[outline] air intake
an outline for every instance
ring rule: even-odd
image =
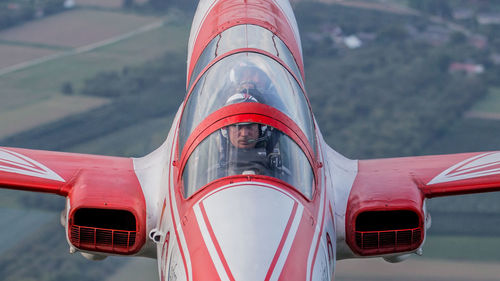
[[[369,211],[359,214],[356,220],[355,231],[355,239],[356,245],[364,255],[386,254],[391,253],[411,251],[417,249],[423,240],[423,228],[418,216],[415,212],[406,210],[399,210],[397,211]]]
[[[127,254],[132,252],[136,241],[137,229],[135,216],[131,212],[123,210],[97,209],[83,208],[77,210],[74,214],[69,233],[71,243],[78,248],[86,250],[122,254]]]

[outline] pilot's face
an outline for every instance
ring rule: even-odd
[[[229,138],[232,145],[238,148],[254,148],[256,144],[256,140],[258,139],[259,135],[259,131],[258,124],[254,123],[252,124],[247,124],[243,125],[239,124],[229,126]]]

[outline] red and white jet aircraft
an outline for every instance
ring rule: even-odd
[[[325,143],[313,117],[304,86],[304,68],[298,27],[288,0],[201,0],[194,18],[188,48],[187,95],[180,107],[164,145],[143,158],[122,158],[0,147],[0,187],[57,194],[68,198],[61,218],[72,253],[79,250],[89,259],[100,259],[108,255],[143,256],[158,259],[160,280],[333,280],[335,260],[364,257],[381,257],[393,263],[421,250],[430,221],[425,202],[432,197],[500,190],[500,152],[495,152],[369,160],[352,160],[344,158]]]

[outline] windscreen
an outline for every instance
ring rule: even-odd
[[[277,178],[291,185],[305,196],[310,199],[313,192],[314,177],[310,163],[301,149],[293,140],[278,130],[270,126],[256,123],[237,123],[222,128],[214,132],[202,141],[190,156],[183,172],[184,196],[189,197],[205,185],[219,178],[236,175],[262,175]]]

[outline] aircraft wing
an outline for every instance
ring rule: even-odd
[[[67,197],[65,224],[68,238],[73,247],[94,253],[129,255],[138,253],[143,247],[146,241],[146,206],[145,197],[139,180],[135,172],[133,159],[129,158],[102,156],[13,148],[0,147],[0,188],[4,188],[56,194]]]
[[[58,152],[12,148],[0,147],[0,187],[6,188],[57,194],[66,197],[75,185],[83,176],[87,177],[93,177],[92,182],[104,188],[114,185],[123,185],[130,186],[141,189],[134,172],[132,159],[128,158],[112,157]]]
[[[429,156],[363,160],[358,161],[358,171],[348,197],[345,220],[346,242],[357,256],[379,256],[416,251],[423,243],[426,229],[430,226],[430,218],[425,207],[425,198],[495,191],[500,191],[500,152],[486,152],[484,153],[467,153]]]
[[[410,186],[416,186],[426,198],[473,193],[496,191],[500,190],[500,152],[486,152],[484,153],[468,153],[414,157],[392,158],[385,159],[363,160],[359,161],[359,172],[357,184],[365,185],[364,182],[368,181],[376,183],[376,188],[373,184],[371,188],[395,189],[403,185]]]

